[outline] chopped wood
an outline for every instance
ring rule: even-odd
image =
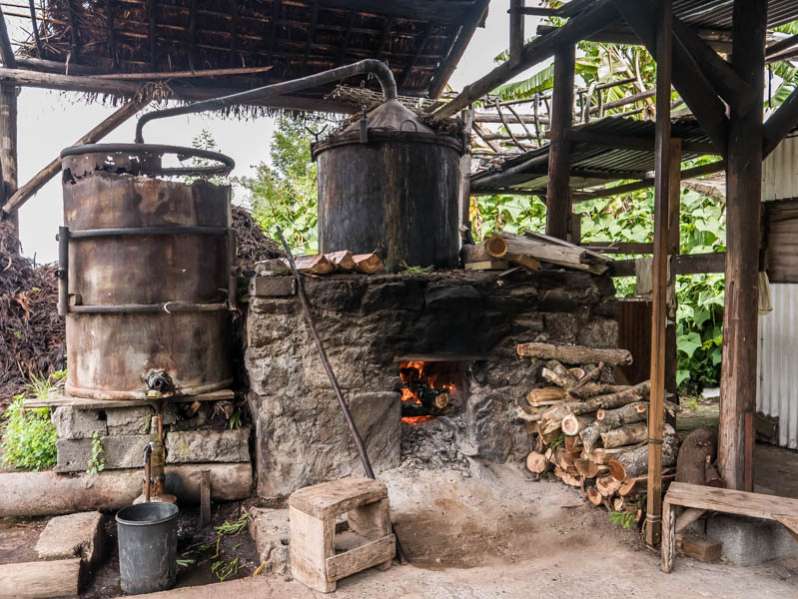
[[[565,449],[572,453],[576,453],[581,455],[582,451],[582,444],[581,439],[577,436],[566,436],[564,439],[564,445]]]
[[[366,274],[375,274],[383,272],[385,269],[383,260],[375,253],[370,253],[366,254],[356,254],[352,256],[355,263],[357,271]]]
[[[613,410],[599,409],[596,414],[596,420],[605,426],[607,430],[638,422],[646,421],[648,412],[648,402],[641,401],[632,403]]]
[[[617,393],[599,396],[583,401],[567,401],[553,407],[542,414],[541,419],[545,424],[544,430],[552,430],[552,428],[559,428],[563,419],[570,414],[581,415],[595,412],[599,409],[612,409],[641,400],[648,396],[650,389],[649,381],[646,381]]]
[[[593,460],[584,458],[574,459],[574,466],[580,475],[588,479],[590,478],[594,478],[603,472],[607,472],[608,468],[605,466],[601,466],[595,463]]]
[[[519,357],[524,357],[559,361],[566,364],[591,364],[601,362],[615,366],[622,366],[631,365],[633,360],[630,352],[623,349],[601,349],[575,345],[560,345],[538,342],[520,343],[516,349]]]
[[[569,395],[578,399],[585,399],[593,397],[597,395],[603,395],[621,392],[631,387],[628,385],[624,385],[597,383],[588,383],[580,387],[574,387],[568,390]]]
[[[621,483],[610,475],[606,475],[596,479],[596,487],[603,497],[612,497],[619,489]]]
[[[611,503],[613,511],[618,512],[624,511],[625,501],[624,497],[617,496],[613,497]]]
[[[340,271],[349,272],[355,270],[356,266],[352,252],[345,250],[334,252],[325,254],[325,257]]]
[[[510,263],[518,265],[532,271],[538,271],[541,269],[541,265],[540,261],[533,257],[512,253],[506,255],[506,258]]]
[[[600,362],[597,366],[589,371],[585,372],[578,380],[575,386],[569,390],[571,393],[578,392],[582,388],[588,383],[597,380],[600,376],[604,367],[604,363]]]
[[[576,385],[577,381],[575,377],[572,376],[568,369],[559,362],[555,360],[549,360],[541,372],[541,377],[545,380],[566,390],[571,388]]]
[[[554,471],[555,475],[566,484],[570,486],[577,487],[581,487],[581,482],[578,477],[564,470],[557,466]]]
[[[312,256],[300,256],[295,259],[296,266],[298,271],[305,274],[323,275],[331,273],[335,270],[335,266],[322,254],[318,255]]]
[[[487,252],[482,244],[464,244],[461,249],[461,256],[464,264],[490,261],[494,258],[487,253]]]
[[[577,416],[573,414],[569,414],[561,420],[561,429],[566,436],[574,436],[579,434],[583,430],[594,422],[593,418],[588,416]]]
[[[541,474],[547,471],[551,464],[544,454],[532,451],[527,457],[526,462],[526,466],[529,471],[536,474]]]
[[[81,558],[70,559],[6,564],[0,566],[0,597],[24,599],[29,598],[60,597],[73,596],[78,595],[81,564]]]
[[[531,407],[535,407],[549,405],[556,403],[565,399],[566,395],[565,390],[559,387],[546,387],[542,388],[534,389],[527,394],[527,401]]]
[[[615,448],[611,449],[599,448],[595,448],[588,453],[589,458],[601,465],[608,465],[610,460],[628,451],[628,448]]]
[[[620,481],[641,475],[647,471],[648,459],[648,449],[647,444],[643,446],[630,450],[616,456],[609,460],[608,465],[612,476]],[[676,435],[672,433],[667,433],[663,441],[662,452],[662,462],[664,468],[675,464],[678,441]]]
[[[640,476],[630,478],[622,482],[618,492],[622,497],[633,496],[646,490],[648,476],[647,473]],[[662,476],[663,482],[671,482],[675,477],[675,473],[671,472],[668,470],[664,470]]]
[[[487,261],[467,262],[464,266],[466,270],[479,271],[504,271],[511,268],[510,262],[495,260],[485,260]]]
[[[613,448],[637,444],[645,441],[648,437],[648,425],[644,422],[638,422],[603,432],[600,434],[604,448]]]
[[[489,238],[483,243],[488,254],[495,258],[508,258],[513,262],[513,258],[524,257],[531,258],[554,265],[601,274],[605,273],[609,269],[610,260],[605,258],[599,259],[583,248],[566,242],[560,243],[554,243],[549,239],[533,238],[506,233],[502,233]]]
[[[586,372],[583,368],[577,367],[572,367],[568,369],[570,375],[578,382],[573,386],[577,386],[579,380],[585,376]]]
[[[586,489],[586,495],[589,502],[593,505],[597,507],[602,505],[604,498],[595,486],[591,486]]]
[[[597,422],[593,422],[588,426],[581,430],[579,433],[580,440],[582,441],[583,447],[586,452],[591,452],[593,450],[600,439],[600,434],[602,430],[602,425]]]

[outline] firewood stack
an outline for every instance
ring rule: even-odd
[[[633,356],[626,350],[553,345],[545,343],[525,343],[517,346],[518,356],[545,361],[540,375],[549,385],[528,392],[526,405],[518,407],[518,418],[526,422],[534,436],[535,446],[527,458],[526,467],[533,473],[539,475],[549,472],[567,484],[579,488],[589,502],[615,512],[632,512],[639,520],[642,515],[641,502],[647,479],[648,433],[647,422],[650,386],[648,381],[635,385],[612,384],[611,366],[630,365]],[[663,447],[663,480],[672,479],[678,450],[678,439],[672,427],[666,425]],[[674,413],[678,406],[668,403],[666,408]]]

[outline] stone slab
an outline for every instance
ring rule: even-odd
[[[123,436],[106,436],[101,438],[103,446],[104,470],[134,468],[142,468],[144,464],[144,449],[149,442],[149,435],[125,435]],[[58,458],[55,470],[59,472],[79,472],[88,470],[91,453],[92,439],[75,440],[59,439],[57,443]]]
[[[249,293],[253,296],[258,297],[290,297],[296,295],[296,283],[292,276],[256,276],[251,280]]]
[[[90,439],[95,433],[101,435],[107,435],[107,430],[106,421],[100,419],[99,411],[89,410],[81,410],[73,407],[65,406],[55,408],[52,413],[51,420],[56,428],[57,434],[59,439]]]
[[[290,530],[288,509],[273,509],[252,507],[248,510],[250,515],[249,532],[255,543],[262,568],[260,572],[264,575],[271,575],[284,576],[290,574],[290,559],[289,552]]]
[[[249,442],[250,430],[247,426],[238,429],[219,431],[210,430],[169,432],[166,437],[167,463],[173,464],[182,463],[211,462],[249,462]]]
[[[707,538],[722,544],[721,560],[740,566],[754,566],[770,560],[798,556],[798,543],[783,525],[773,521],[723,515],[718,515],[709,519],[707,526]]]
[[[135,435],[148,434],[150,430],[151,419],[154,413],[154,409],[146,407],[135,407],[115,409],[107,411],[107,426],[109,435]]]
[[[99,511],[83,512],[54,517],[48,523],[40,535],[35,548],[39,558],[44,560],[65,559],[79,557],[87,564],[95,564],[103,558],[104,542],[103,528],[104,516]]]

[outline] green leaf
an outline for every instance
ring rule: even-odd
[[[678,350],[682,352],[691,359],[696,351],[702,347],[702,341],[700,335],[696,332],[692,332],[686,335],[682,335],[677,338],[677,344]]]

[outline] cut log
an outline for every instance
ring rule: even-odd
[[[366,254],[356,254],[352,256],[358,272],[366,274],[375,274],[384,272],[385,269],[383,260],[375,253],[370,253]]]
[[[648,425],[644,422],[637,422],[601,433],[602,444],[606,448],[613,448],[633,445],[645,441],[648,437]]]
[[[550,360],[541,371],[541,375],[545,380],[566,390],[571,388],[576,385],[577,381],[571,374],[566,367],[556,360]]]
[[[647,444],[643,446],[627,451],[610,459],[608,463],[610,469],[610,473],[616,480],[623,481],[641,475],[647,471],[648,459],[648,449]],[[676,461],[676,457],[678,446],[678,440],[675,434],[667,434],[663,440],[662,451],[662,461],[663,467],[673,466]]]
[[[534,272],[541,270],[541,262],[534,257],[511,253],[506,255],[505,259],[511,263],[522,267]]]
[[[564,436],[564,446],[566,450],[573,454],[581,455],[582,451],[582,444],[581,439],[577,436]]]
[[[580,458],[574,460],[574,466],[580,475],[587,479],[594,478],[600,474],[609,470],[606,466],[600,466],[590,459]]]
[[[619,495],[626,497],[633,497],[646,490],[647,484],[647,474],[630,478],[622,482],[621,486],[619,489]],[[673,481],[675,477],[675,473],[664,470],[662,477],[663,482],[669,482]]]
[[[601,465],[608,465],[610,460],[628,451],[628,448],[615,448],[611,449],[599,448],[595,448],[588,453],[587,456],[598,464]]]
[[[600,439],[600,434],[602,430],[601,424],[597,422],[592,423],[579,432],[579,436],[582,442],[584,450],[591,453]]]
[[[563,419],[571,413],[577,416],[595,412],[600,409],[613,409],[642,400],[648,396],[650,389],[649,381],[640,384],[617,393],[599,396],[583,401],[570,401],[564,402],[549,409],[542,414],[541,419],[545,425],[544,430],[549,430],[555,425],[559,427]]]
[[[531,452],[526,459],[526,466],[529,471],[536,474],[541,474],[547,471],[550,467],[550,463],[546,458],[544,454],[536,452]]]
[[[323,275],[331,273],[335,270],[335,266],[322,254],[318,255],[312,256],[300,256],[295,259],[296,266],[298,271],[305,274]]]
[[[601,362],[615,366],[624,366],[631,365],[633,360],[630,352],[623,349],[600,349],[575,345],[557,345],[548,343],[535,342],[519,344],[516,349],[519,357],[524,357],[558,361],[567,364],[588,364]]]
[[[349,272],[355,270],[356,266],[352,253],[346,249],[341,251],[324,254],[325,256],[339,271]]]
[[[648,402],[641,401],[632,403],[612,410],[603,409],[599,409],[596,414],[596,421],[600,423],[608,430],[639,422],[643,422],[647,420],[648,408]]]
[[[618,512],[624,511],[625,501],[623,497],[617,496],[612,499],[612,505],[613,511]]]
[[[678,454],[677,462],[676,481],[699,485],[705,485],[706,465],[712,462],[715,454],[716,440],[716,433],[708,428],[698,428],[687,435],[681,444]]]
[[[486,250],[483,244],[464,244],[461,249],[461,256],[464,264],[488,261],[492,260],[493,258]]]
[[[495,258],[527,257],[551,264],[579,270],[602,274],[608,270],[611,261],[598,259],[582,248],[566,242],[562,244],[554,243],[544,239],[532,239],[508,233],[502,233],[489,238],[483,243],[488,254]]]
[[[586,373],[585,369],[578,367],[572,367],[568,369],[569,374],[577,381],[574,386],[575,387],[577,386],[579,381],[584,377],[585,377]]]
[[[564,470],[559,467],[555,467],[554,473],[561,481],[570,486],[575,487],[581,487],[582,481],[576,476]]]
[[[580,377],[575,386],[569,391],[573,392],[577,392],[587,384],[596,380],[600,377],[601,374],[604,367],[604,363],[602,362],[592,369],[584,373],[582,377]]]
[[[578,435],[583,430],[594,422],[593,416],[578,416],[571,414],[565,417],[561,422],[561,429],[565,435],[570,436]]]
[[[565,390],[559,387],[547,387],[543,388],[534,389],[528,393],[527,400],[530,406],[535,407],[546,405],[551,405],[565,399],[566,395]]]
[[[610,474],[596,479],[596,487],[603,497],[611,497],[615,495],[619,489],[621,482],[615,479]]]
[[[593,505],[597,507],[603,504],[603,497],[596,487],[592,486],[586,489],[586,495],[589,502]]]
[[[8,564],[0,565],[0,598],[35,599],[40,599],[52,597],[70,597],[78,595],[81,564],[81,558]]]
[[[496,260],[485,260],[487,261],[469,262],[465,263],[463,267],[467,270],[478,271],[491,271],[495,270],[500,271],[504,271],[510,269],[511,267],[509,262]]]
[[[599,395],[604,395],[617,393],[630,388],[630,385],[621,385],[598,383],[588,383],[581,387],[574,387],[568,390],[569,395],[577,399],[587,399]]]

